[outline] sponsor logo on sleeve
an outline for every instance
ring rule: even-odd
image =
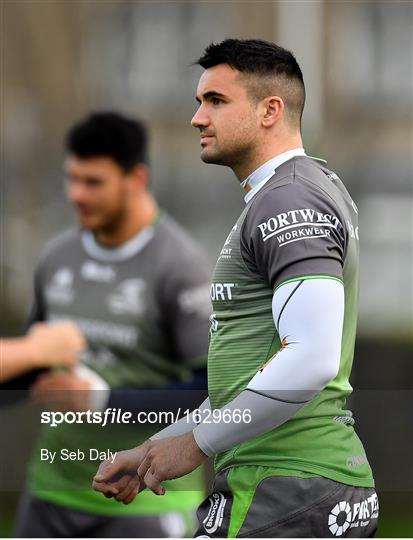
[[[333,536],[340,537],[350,528],[356,528],[365,527],[370,524],[371,520],[378,518],[379,510],[377,493],[373,493],[372,495],[359,502],[351,504],[347,501],[342,501],[336,504],[331,510],[328,519],[328,527]]]
[[[275,237],[280,247],[297,241],[315,238],[326,238],[330,237],[333,230],[342,230],[343,226],[339,219],[335,215],[322,213],[310,208],[298,209],[284,212],[272,217],[258,225],[263,242]],[[352,224],[350,220],[347,220],[346,225],[350,239],[359,240],[359,227]]]
[[[350,238],[354,239],[359,240],[359,228],[358,226],[354,226],[350,221],[351,220],[347,220],[347,227],[349,232]]]
[[[331,214],[325,214],[312,209],[311,208],[291,210],[279,214],[258,225],[262,237],[263,243],[275,237],[280,247],[303,239],[330,237],[332,230],[341,230],[343,227],[339,219],[335,216]]]

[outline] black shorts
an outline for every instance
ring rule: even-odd
[[[201,505],[198,510],[199,527],[195,537],[221,538],[226,537],[266,537],[271,538],[286,537],[373,537],[378,527],[378,499],[374,488],[354,487],[321,477],[300,478],[291,476],[268,476],[269,469],[264,467],[241,466],[225,470],[216,476],[212,493]]]
[[[13,534],[14,538],[61,538],[72,537],[95,538],[112,538],[121,537],[125,538],[180,537],[187,536],[193,532],[194,516],[192,510],[185,512],[169,512],[157,515],[115,516],[104,516],[75,510],[40,499],[26,492],[21,499],[15,522],[15,526]],[[113,504],[120,504],[114,501]]]

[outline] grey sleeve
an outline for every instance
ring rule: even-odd
[[[288,420],[304,405],[306,401],[296,403],[284,402],[246,389],[230,402],[222,408],[231,418],[231,422],[207,423],[203,422],[193,428],[193,434],[196,442],[200,449],[209,457],[222,452],[258,435],[265,433]],[[237,412],[237,421],[235,422],[235,412]]]
[[[189,249],[178,252],[166,270],[166,274],[162,289],[162,296],[161,303],[165,324],[171,339],[176,359],[194,368],[206,366],[208,347],[209,319],[212,309],[210,297],[210,269],[202,255],[189,246]]]
[[[180,436],[190,432],[199,424],[195,421],[196,415],[192,412],[154,435],[149,439],[152,440],[163,439],[163,438]],[[199,417],[204,418],[207,411],[211,409],[209,398],[207,398],[203,403],[198,406]]]
[[[251,203],[241,231],[241,252],[246,265],[253,273],[257,274],[274,289],[285,280],[312,275],[324,275],[342,278],[342,270],[344,262],[346,246],[346,231],[343,219],[332,200],[324,192],[295,181],[282,184],[257,194]]]

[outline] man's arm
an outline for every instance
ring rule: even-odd
[[[78,356],[85,344],[82,336],[75,326],[69,322],[62,322],[50,325],[39,323],[32,326],[29,332],[26,336],[18,338],[4,339],[0,342],[1,357],[0,368],[0,382],[16,377],[27,371],[56,366],[72,367],[76,364]]]
[[[1,405],[7,405],[26,398],[28,389],[38,376],[47,369],[43,367],[34,367],[31,370],[23,374],[8,379],[0,385],[0,390],[11,390],[14,392],[2,392],[0,400]],[[40,266],[35,270],[34,278],[33,299],[28,317],[24,326],[24,332],[28,332],[31,326],[36,323],[45,321],[46,317],[44,303],[41,289]]]
[[[340,361],[341,343],[344,312],[344,291],[342,283],[338,280],[320,278],[294,281],[281,286],[275,293],[273,299],[273,317],[283,344],[282,348],[251,380],[244,391],[221,409],[230,412],[225,415],[232,420],[226,423],[202,423],[194,429],[194,437],[201,450],[209,456],[222,452],[243,442],[277,427],[289,419],[314,397],[337,375]],[[233,413],[237,410],[249,410],[251,422],[245,422],[241,414],[241,421],[235,422]]]
[[[149,438],[152,441],[163,439],[171,437],[177,437],[192,432],[195,427],[200,423],[196,421],[196,416],[191,413],[189,413],[179,420]],[[206,398],[198,407],[199,417],[204,418],[206,414],[211,408],[209,398]]]

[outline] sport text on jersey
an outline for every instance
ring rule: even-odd
[[[224,300],[222,301],[228,300],[232,300],[232,290],[235,286],[235,283],[211,283],[211,300],[213,301]]]
[[[296,209],[281,213],[258,225],[260,231],[264,242],[275,236],[280,246],[303,239],[327,237],[331,236],[331,229],[337,230],[342,229],[341,223],[336,216],[319,212],[313,209],[305,208],[307,209]]]

